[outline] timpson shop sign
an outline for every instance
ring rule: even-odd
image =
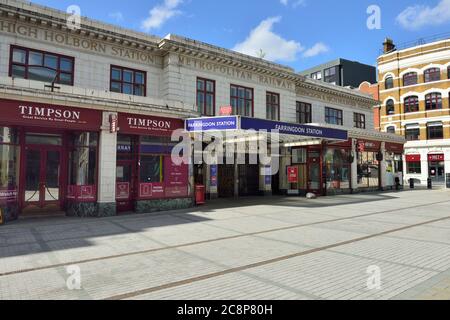
[[[11,100],[0,100],[1,115],[0,122],[11,125],[35,126],[57,128],[65,129],[88,130],[98,131],[102,123],[102,112],[98,110],[84,109],[62,106],[37,103]]]
[[[12,21],[0,20],[0,32],[25,37],[74,48],[82,49],[96,53],[106,54],[115,57],[122,58],[149,65],[153,65],[162,66],[162,58],[140,50],[126,48],[109,44],[101,41],[97,41],[93,39],[77,37],[65,32],[60,32],[16,23]]]
[[[118,124],[120,133],[143,135],[166,136],[171,136],[174,130],[184,129],[184,122],[180,119],[168,118],[153,116],[139,115],[133,114],[119,113],[118,118]]]

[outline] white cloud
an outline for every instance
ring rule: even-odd
[[[294,0],[296,1],[292,2],[292,7],[295,8],[299,6],[305,6],[306,4],[306,0]],[[288,6],[290,1],[291,0],[280,0],[280,3],[285,6]]]
[[[411,6],[407,8],[397,16],[396,20],[403,28],[411,30],[416,30],[428,25],[433,26],[443,24],[450,21],[450,0],[441,0],[435,7],[431,7],[423,5],[419,5]]]
[[[257,27],[252,30],[247,38],[242,42],[237,44],[233,49],[234,50],[252,56],[257,56],[261,49],[265,55],[265,59],[272,61],[295,61],[297,54],[303,50],[301,44],[293,40],[286,40],[279,35],[273,32],[273,25],[281,21],[281,17],[271,17],[261,22]]]
[[[307,58],[316,56],[320,54],[328,52],[329,50],[328,46],[321,42],[318,42],[312,47],[307,50],[303,53],[303,57]]]
[[[109,17],[113,19],[117,22],[122,22],[124,19],[123,13],[119,11],[117,12],[113,12],[108,14]]]
[[[157,29],[161,27],[166,21],[175,16],[181,13],[181,11],[177,10],[178,6],[184,1],[182,0],[164,0],[164,2],[158,5],[151,9],[149,13],[149,17],[142,22],[142,28],[147,32],[153,29]]]

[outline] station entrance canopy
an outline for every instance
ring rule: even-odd
[[[209,135],[214,136],[216,132],[220,132],[224,135],[228,132],[237,137],[250,138],[255,135],[261,134],[266,134],[269,136],[274,133],[278,133],[279,142],[286,145],[304,142],[312,142],[318,143],[322,141],[335,142],[348,141],[348,131],[333,128],[310,125],[306,125],[275,121],[239,116],[226,116],[224,117],[210,117],[187,119],[185,122],[185,128],[188,133],[201,133],[207,136]]]

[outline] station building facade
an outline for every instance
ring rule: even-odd
[[[396,50],[393,40],[387,39],[384,45],[384,54],[378,58],[380,101],[381,131],[395,133],[406,138],[405,151],[405,181],[412,179],[418,183],[427,185],[427,179],[431,178],[435,184],[443,184],[450,175],[450,107],[449,103],[450,85],[450,40],[446,39]]]
[[[347,89],[306,79],[288,67],[254,58],[196,41],[172,35],[162,39],[83,18],[80,27],[74,30],[67,26],[67,15],[59,11],[19,1],[10,1],[0,4],[0,209],[3,222],[19,217],[62,212],[71,216],[107,216],[125,212],[149,212],[194,206],[194,185],[203,183],[210,198],[229,196],[312,191],[322,195],[393,187],[393,183],[387,174],[399,172],[398,155],[402,153],[404,138],[374,131],[372,107],[375,103],[369,96]],[[280,145],[280,169],[277,175],[270,175],[258,165],[214,166],[174,163],[170,156],[175,143],[170,140],[173,132],[185,128],[186,119],[221,116],[221,109],[230,106],[232,115],[248,118],[346,131],[346,141],[339,140],[292,136]],[[297,167],[296,182],[287,176],[292,167]]]

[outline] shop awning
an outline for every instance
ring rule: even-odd
[[[185,130],[191,133],[208,133],[233,131],[236,135],[246,136],[249,134],[255,134],[255,132],[264,133],[279,132],[281,142],[291,142],[303,140],[314,140],[318,141],[322,140],[333,141],[348,141],[348,132],[344,130],[310,125],[306,125],[252,118],[239,116],[227,116],[225,117],[211,117],[187,119],[185,122]]]

